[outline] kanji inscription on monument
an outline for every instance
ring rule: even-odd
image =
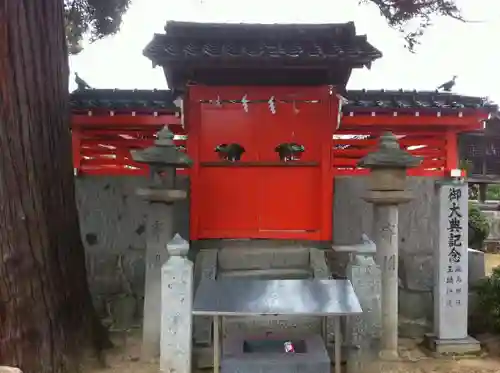
[[[439,245],[436,251],[437,261],[437,269],[435,299],[435,334],[440,339],[461,339],[467,337],[468,265],[468,192],[466,183],[456,181],[440,185],[439,196]]]

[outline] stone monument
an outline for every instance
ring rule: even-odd
[[[439,196],[438,212],[439,216],[439,238],[438,247],[435,251],[435,263],[434,270],[435,274],[434,295],[434,333],[426,336],[427,345],[436,352],[446,354],[454,354],[475,353],[480,351],[480,345],[478,341],[468,336],[468,294],[469,289],[468,282],[468,187],[467,182],[462,179],[460,170],[454,170],[459,177],[446,179],[437,183],[437,192]]]
[[[369,184],[369,190],[364,199],[374,205],[373,228],[373,233],[376,246],[376,261],[381,270],[381,309],[382,329],[380,358],[385,359],[398,359],[398,292],[399,288],[398,265],[398,205],[408,202],[413,198],[411,192],[406,190],[407,168],[418,166],[422,161],[420,157],[415,157],[400,148],[397,138],[391,132],[386,132],[380,137],[379,150],[369,154],[359,161],[358,166],[370,169]]]
[[[143,360],[150,360],[158,356],[160,352],[161,289],[161,268],[168,258],[167,244],[173,237],[173,202],[187,198],[186,190],[175,189],[176,167],[188,167],[192,163],[188,157],[177,149],[173,141],[174,134],[165,126],[158,134],[153,146],[142,150],[131,150],[132,159],[139,163],[149,164],[152,182],[148,188],[137,189],[136,193],[149,202],[150,209],[147,220],[146,267],[145,293],[143,319],[143,338],[141,355]]]

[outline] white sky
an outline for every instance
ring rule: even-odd
[[[406,89],[431,90],[458,74],[456,91],[463,94],[487,96],[500,104],[500,80],[499,76],[500,52],[500,0],[459,0],[467,19],[482,21],[466,24],[449,19],[439,18],[422,39],[422,45],[418,47],[416,55],[405,50],[402,37],[388,27],[376,8],[370,5],[359,5],[357,0],[254,0],[248,1],[226,0],[134,0],[126,16],[120,34],[87,46],[80,55],[71,57],[70,62],[72,71],[77,71],[93,88],[150,89],[167,89],[166,81],[161,68],[153,69],[150,61],[142,55],[142,51],[155,32],[162,33],[166,20],[205,22],[299,23],[330,23],[355,21],[358,34],[367,34],[369,42],[382,51],[384,57],[374,62],[372,69],[354,70],[347,88],[353,89]],[[74,89],[75,85],[71,75],[69,88]]]

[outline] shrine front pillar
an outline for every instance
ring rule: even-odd
[[[395,136],[388,131],[381,136],[378,150],[361,159],[358,165],[371,170],[369,181],[369,189],[364,198],[367,202],[372,203],[374,207],[374,222],[373,233],[376,246],[376,261],[381,270],[381,307],[382,329],[380,358],[385,359],[398,359],[398,293],[399,289],[398,270],[398,219],[399,205],[408,202],[412,199],[411,191],[406,190],[406,168],[415,167],[421,163],[421,158],[413,156],[401,149]]]

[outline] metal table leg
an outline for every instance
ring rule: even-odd
[[[341,320],[339,316],[334,317],[334,347],[335,369],[335,373],[341,373],[341,346],[342,342],[341,327]]]
[[[213,372],[215,373],[219,373],[220,371],[220,364],[221,348],[220,327],[221,321],[221,317],[219,316],[214,316],[213,331],[213,350],[214,354],[213,363]]]
[[[322,335],[325,346],[325,348],[328,348],[328,341],[327,322],[327,317],[322,317],[321,319]]]

